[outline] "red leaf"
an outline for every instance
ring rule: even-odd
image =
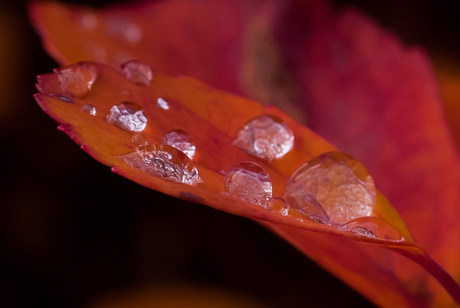
[[[223,211],[257,220],[283,237],[379,305],[394,306],[422,306],[429,302],[411,290],[410,282],[401,279],[387,260],[395,251],[417,262],[433,275],[455,297],[460,295],[460,289],[453,279],[428,257],[421,247],[413,242],[401,219],[384,197],[378,194],[374,214],[392,223],[407,241],[395,241],[354,235],[350,232],[339,232],[331,226],[315,223],[304,216],[302,221],[293,216],[283,216],[259,206],[224,195],[224,177],[220,172],[242,161],[256,161],[269,173],[272,180],[275,196],[282,195],[289,177],[300,166],[314,157],[335,148],[313,132],[292,120],[275,107],[264,107],[254,102],[213,89],[191,78],[171,78],[155,72],[149,86],[129,82],[120,71],[101,64],[86,62],[58,70],[53,74],[39,76],[37,101],[46,112],[61,124],[59,128],[66,133],[94,158],[111,167],[113,171],[143,185],[183,199],[192,199]],[[135,151],[137,145],[132,143],[133,133],[108,122],[107,117],[112,107],[126,101],[139,105],[148,121],[143,131],[149,143],[160,144],[165,132],[181,129],[189,133],[196,142],[197,154],[193,161],[203,182],[194,186],[166,181],[126,164],[122,156]],[[295,134],[294,148],[281,159],[272,161],[258,159],[233,145],[238,130],[250,119],[261,114],[272,114],[282,119]],[[157,107],[157,101],[160,97],[170,105],[167,110]],[[95,106],[96,114],[83,110],[85,106]],[[92,90],[82,91],[85,82]]]

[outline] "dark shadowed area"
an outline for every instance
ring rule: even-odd
[[[1,170],[0,235],[0,307],[82,307],[108,296],[129,290],[160,289],[171,285],[172,296],[181,297],[181,290],[187,291],[187,286],[200,286],[200,290],[212,289],[249,303],[247,307],[374,307],[367,300],[329,274],[290,245],[250,220],[222,213],[202,205],[176,199],[138,185],[111,172],[109,168],[92,159],[64,134],[56,129],[57,124],[41,110],[34,100],[36,75],[50,72],[58,65],[42,50],[39,38],[28,21],[26,3],[19,1],[9,5],[0,4],[0,95],[0,143],[3,166]],[[368,14],[407,43],[425,46],[433,57],[445,56],[459,63],[460,43],[457,38],[460,27],[456,9],[433,2],[405,1],[337,1],[337,8],[352,4]],[[71,2],[101,6],[110,2],[85,0]]]

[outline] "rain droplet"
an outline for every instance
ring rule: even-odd
[[[270,199],[269,199],[266,205],[266,208],[271,211],[275,212],[282,215],[283,216],[288,216],[289,212],[289,206],[285,199],[279,197],[275,197]]]
[[[128,131],[140,132],[144,130],[147,124],[147,118],[144,116],[143,111],[139,105],[135,103],[129,102],[124,102],[120,104],[112,107],[108,116],[107,115],[108,122],[118,127]]]
[[[132,44],[136,44],[141,40],[143,35],[142,30],[138,25],[130,21],[123,18],[111,18],[107,20],[106,29],[108,35],[113,35],[122,37],[127,43]]]
[[[136,60],[131,60],[121,65],[122,71],[125,77],[131,82],[135,84],[144,85],[149,85],[153,77],[153,74],[151,68],[148,64],[143,63]]]
[[[169,105],[164,99],[160,98],[158,98],[157,103],[157,107],[158,109],[167,110],[169,109]]]
[[[224,194],[240,200],[248,202],[265,207],[268,201],[272,196],[272,185],[269,174],[260,166],[258,164],[251,162],[242,162],[229,170],[226,174],[224,179],[226,192]]]
[[[134,134],[132,137],[132,143],[137,145],[138,146],[146,146],[148,143],[146,136],[143,134]]]
[[[250,154],[254,155],[262,159],[269,160],[280,159],[292,149],[294,141],[294,134],[284,121],[277,117],[272,115],[260,115],[248,121],[239,131],[237,139],[232,143],[235,145],[246,151]]]
[[[313,196],[320,203],[330,219],[331,224],[341,224],[354,218],[371,215],[375,204],[376,192],[373,180],[366,169],[360,162],[349,155],[341,152],[329,152],[314,158],[299,168],[291,177],[286,188],[286,196],[294,193],[300,188]]]
[[[91,91],[92,86],[96,80],[97,74],[97,70],[95,66],[89,63],[82,63],[55,70],[60,84],[61,90],[73,97],[82,98]]]
[[[170,132],[164,135],[163,139],[163,143],[167,145],[171,146],[181,151],[187,155],[192,160],[196,151],[196,147],[194,142],[189,134],[182,130],[178,129]]]
[[[85,30],[92,30],[96,28],[98,24],[98,20],[97,16],[93,13],[85,13],[81,16],[81,20],[80,20],[82,28]]]
[[[319,223],[327,224],[331,223],[329,217],[321,205],[315,197],[300,187],[289,182],[285,191],[284,197],[287,202],[291,207],[295,209],[300,213],[307,216],[312,220]]]
[[[96,114],[96,109],[93,105],[89,104],[85,104],[84,106],[83,104],[82,110],[87,113],[91,115],[91,116],[95,116]]]
[[[173,182],[182,183],[194,186],[202,182],[197,169],[189,158],[185,154],[178,150],[167,145],[156,145],[152,144],[143,149],[138,149],[134,152],[117,157],[132,167],[140,170],[152,176]]]
[[[354,233],[354,234],[374,238],[379,238],[388,240],[399,241],[403,241],[404,239],[402,235],[389,223],[381,218],[375,217],[360,217],[347,222],[343,224],[335,229],[341,231],[346,231]]]

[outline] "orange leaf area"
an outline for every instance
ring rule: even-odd
[[[299,124],[274,107],[265,107],[255,102],[214,89],[194,79],[186,77],[174,78],[155,72],[149,85],[129,81],[122,72],[104,64],[82,62],[38,77],[39,82],[37,86],[40,92],[35,97],[43,110],[60,123],[59,129],[67,134],[95,159],[111,167],[113,171],[144,186],[184,199],[205,204],[219,210],[257,220],[293,244],[317,262],[379,305],[396,307],[427,306],[433,303],[432,294],[416,285],[404,273],[404,268],[395,268],[391,260],[395,258],[407,265],[410,270],[415,265],[406,259],[402,260],[395,252],[415,261],[436,278],[458,302],[460,295],[460,288],[450,276],[428,257],[421,247],[415,243],[401,218],[382,195],[378,193],[373,215],[390,222],[404,237],[406,241],[395,241],[354,235],[350,232],[339,232],[331,226],[316,223],[305,217],[284,216],[224,194],[224,176],[222,172],[243,161],[254,161],[269,173],[273,186],[273,196],[282,196],[288,180],[292,173],[311,159],[323,153],[336,150],[333,146],[307,128]],[[196,143],[196,154],[192,161],[203,182],[190,185],[168,181],[148,174],[125,163],[121,156],[135,152],[138,145],[132,142],[135,133],[108,122],[108,117],[113,106],[118,106],[123,103],[139,106],[142,110],[147,122],[142,131],[148,144],[161,144],[165,133],[179,129],[188,133]],[[267,161],[248,154],[232,144],[238,135],[238,131],[249,120],[262,114],[269,114],[281,118],[293,132],[295,137],[294,148],[279,160]],[[169,105],[167,109],[157,105],[160,98]],[[95,107],[92,113],[88,106]],[[78,76],[75,80],[67,76]]]

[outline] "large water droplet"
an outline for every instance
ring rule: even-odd
[[[349,155],[341,152],[330,152],[321,155],[311,160],[306,164],[300,167],[291,177],[286,188],[286,195],[294,194],[299,188],[303,189],[318,200],[328,215],[332,224],[341,224],[354,218],[371,215],[375,204],[376,192],[373,180],[366,169],[360,162]]]
[[[157,103],[157,108],[164,110],[168,110],[169,109],[169,105],[164,99],[160,98],[158,98]]]
[[[260,166],[258,164],[251,162],[242,162],[229,170],[226,174],[224,179],[225,183],[226,194],[234,198],[265,207],[268,201],[272,196],[272,185],[269,174]]]
[[[281,158],[292,149],[294,141],[294,134],[284,121],[277,117],[272,115],[260,115],[250,120],[239,130],[237,139],[235,140],[233,144],[248,152],[248,153],[269,161]]]
[[[121,65],[122,71],[126,78],[130,81],[135,84],[144,85],[149,85],[153,77],[152,68],[147,64],[143,63],[136,60],[131,60]]]
[[[108,116],[108,122],[118,127],[128,131],[140,132],[144,130],[147,124],[147,118],[144,116],[143,111],[139,105],[135,103],[129,102],[124,102],[112,107]]]
[[[168,181],[182,183],[194,186],[202,182],[197,169],[189,158],[185,154],[178,150],[167,145],[149,145],[143,149],[138,149],[134,152],[120,156],[119,158],[132,167],[140,170],[148,174]]]
[[[329,217],[321,205],[315,197],[309,193],[304,189],[298,186],[292,185],[292,183],[288,183],[285,192],[284,197],[287,202],[291,207],[295,209],[300,213],[307,216],[312,220],[319,223],[327,224],[331,223]]]
[[[67,96],[70,94],[70,96],[75,97],[81,98],[90,92],[93,85],[97,77],[97,70],[95,66],[89,63],[80,63],[68,67],[55,70],[61,88]]]
[[[290,207],[289,206],[285,199],[278,197],[273,197],[275,198],[270,198],[266,204],[266,208],[271,211],[275,212],[282,215],[283,216],[288,216]]]
[[[96,114],[96,107],[92,106],[94,105],[89,104],[85,104],[84,106],[83,104],[82,110],[92,116],[95,116]]]
[[[178,149],[187,155],[192,160],[196,151],[196,147],[194,142],[189,134],[182,130],[178,129],[170,132],[164,135],[163,139],[163,143]]]
[[[359,217],[339,226],[340,227],[335,228],[340,231],[348,231],[358,235],[374,238],[378,238],[397,241],[401,241],[404,240],[403,236],[389,223],[381,218],[375,217]]]

